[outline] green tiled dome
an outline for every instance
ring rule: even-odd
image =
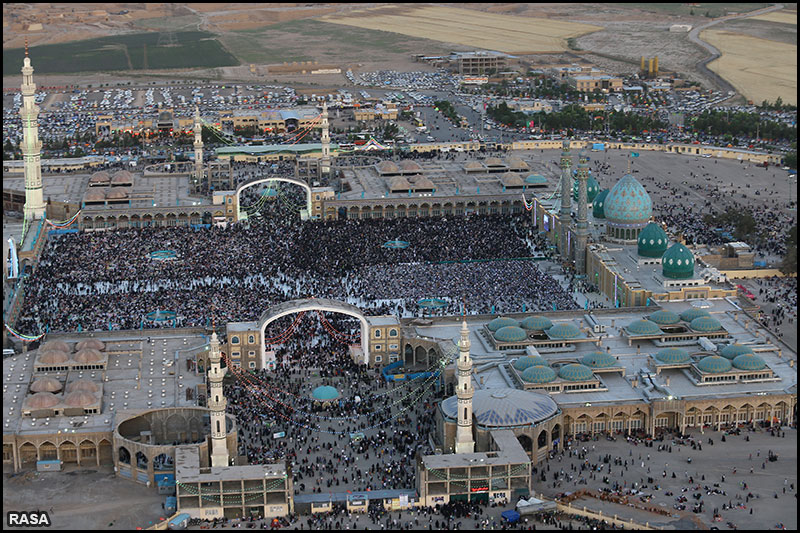
[[[696,318],[705,316],[706,317],[710,316],[709,312],[705,310],[697,308],[690,308],[680,313],[680,319],[686,322],[690,322]]]
[[[653,258],[662,257],[667,249],[668,243],[668,239],[666,233],[662,227],[654,222],[650,222],[640,233],[638,239],[638,255],[645,257],[649,257]]]
[[[616,366],[617,362],[616,358],[605,352],[597,351],[584,356],[581,361],[586,366],[592,368],[606,368]]]
[[[549,395],[516,389],[484,389],[475,391],[473,399],[473,414],[479,427],[490,428],[501,427],[530,426],[538,424],[559,413],[558,405]],[[440,408],[443,415],[447,420],[458,420],[458,398],[456,394],[440,402]]]
[[[495,339],[502,342],[515,342],[527,339],[527,335],[524,330],[517,326],[504,326],[497,330],[494,334]]]
[[[600,189],[599,185],[595,178],[590,175],[587,181],[587,202],[592,203],[594,199],[599,195]],[[573,183],[573,198],[576,202],[578,200],[579,188],[579,180],[575,179]]]
[[[604,203],[607,196],[609,192],[609,189],[605,189],[600,191],[592,203],[593,209],[593,217],[597,219],[605,219]]]
[[[526,369],[521,375],[522,380],[529,383],[544,383],[552,381],[556,378],[556,374],[554,370],[547,366],[533,366]]]
[[[731,362],[729,360],[719,356],[707,356],[699,361],[697,364],[697,368],[706,373],[722,373],[731,370],[732,366]]]
[[[690,324],[690,328],[695,331],[702,332],[712,332],[717,331],[721,329],[721,325],[718,320],[710,316],[706,317],[702,316],[692,320]]]
[[[591,379],[593,376],[592,370],[588,367],[582,364],[569,364],[560,368],[558,375],[563,379],[570,381],[583,381]]]
[[[738,355],[733,361],[733,366],[741,370],[760,370],[766,367],[764,360],[760,357],[752,353]]]
[[[649,195],[641,184],[631,174],[626,174],[612,187],[605,200],[604,211],[605,217],[610,221],[622,224],[640,223],[644,225],[652,216],[652,202]]]
[[[540,357],[532,356],[523,356],[516,360],[513,365],[515,369],[519,371],[523,371],[533,366],[549,366],[546,360]]]
[[[530,316],[522,320],[520,324],[522,328],[529,330],[537,330],[542,331],[551,328],[553,325],[551,321],[547,318],[542,316]]]
[[[748,346],[739,344],[730,344],[721,349],[720,355],[730,360],[734,360],[738,356],[744,354],[754,354],[753,350]]]
[[[316,400],[323,401],[333,400],[339,397],[339,393],[335,387],[329,386],[319,386],[313,390],[312,394],[312,398]]]
[[[680,243],[675,243],[665,252],[662,258],[662,272],[665,277],[673,279],[685,279],[693,277],[695,260],[693,255],[687,247]]]
[[[659,310],[649,316],[649,320],[659,325],[672,325],[677,324],[680,320],[679,315],[673,312],[665,310]]]
[[[495,332],[501,328],[507,326],[514,326],[519,327],[519,322],[514,319],[506,317],[497,317],[488,323],[487,326],[490,331]]]
[[[649,320],[636,320],[627,326],[626,329],[629,334],[636,335],[659,335],[663,333],[660,329],[657,324]]]
[[[525,180],[526,184],[536,186],[547,185],[547,180],[544,176],[537,174],[529,174]]]
[[[655,358],[666,364],[675,364],[689,362],[690,357],[687,351],[683,349],[675,347],[671,347],[660,350],[656,353]]]
[[[567,323],[563,323],[554,326],[548,329],[547,333],[550,338],[559,339],[566,339],[577,338],[580,334],[580,330],[575,325]]]

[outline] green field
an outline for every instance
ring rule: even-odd
[[[304,19],[271,25],[255,29],[228,32],[219,38],[231,52],[244,63],[257,63],[264,64],[316,60],[337,62],[369,59],[373,60],[392,59],[398,54],[412,54],[423,44],[426,54],[448,53],[454,46],[424,39],[417,39],[396,33],[351,27],[308,19]]]
[[[697,4],[675,3],[626,3],[624,4],[610,4],[616,6],[632,8],[661,14],[680,15],[690,15],[693,10],[695,16],[704,16],[708,12],[711,18],[715,18],[732,13],[745,13],[767,7],[771,4],[765,3],[703,3]]]
[[[40,74],[132,70],[154,69],[202,68],[239,65],[238,61],[210,33],[194,31],[174,33],[174,44],[169,46],[159,45],[160,33],[146,33],[114,36],[59,44],[32,47],[29,52],[36,72]],[[3,76],[19,74],[24,55],[24,49],[3,50]]]

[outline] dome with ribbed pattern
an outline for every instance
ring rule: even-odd
[[[527,339],[527,333],[521,328],[517,326],[504,326],[493,333],[496,340],[502,342],[517,342]]]
[[[719,321],[712,317],[701,317],[703,316],[693,319],[690,324],[690,328],[695,331],[702,332],[714,332],[720,330],[722,327]]]
[[[598,351],[585,355],[580,361],[586,366],[592,368],[605,368],[617,366],[617,362],[616,358],[605,352]]]
[[[47,392],[54,393],[60,391],[62,387],[60,381],[51,377],[40,377],[33,382],[30,388],[31,391],[35,393],[40,392]]]
[[[337,389],[331,386],[319,386],[312,391],[312,399],[320,401],[328,401],[337,399],[339,397],[339,393]]]
[[[516,360],[513,365],[515,369],[519,371],[523,371],[530,367],[535,366],[549,366],[546,360],[540,357],[536,356],[523,356]]]
[[[593,375],[592,370],[588,367],[582,364],[567,364],[559,369],[558,375],[563,379],[570,381],[583,381],[592,379]]]
[[[519,327],[520,323],[516,320],[511,318],[505,317],[497,317],[488,323],[487,327],[490,331],[495,332],[501,328],[507,326],[514,326]]]
[[[656,323],[649,320],[637,320],[629,324],[626,328],[625,328],[629,335],[639,336],[652,335],[660,335],[663,333]]]
[[[732,362],[720,356],[707,356],[699,361],[697,364],[698,369],[705,373],[723,373],[732,369]]]
[[[656,359],[666,364],[678,364],[690,361],[689,353],[685,349],[674,347],[670,347],[658,351],[655,356]]]
[[[680,313],[680,319],[684,321],[689,323],[696,318],[701,317],[709,317],[710,313],[704,309],[694,308],[690,308]]]
[[[611,189],[604,203],[604,210],[605,218],[612,222],[623,224],[639,223],[645,225],[652,215],[652,202],[649,195],[641,184],[631,174],[626,174]]]
[[[547,333],[550,338],[557,339],[570,339],[580,337],[580,329],[573,324],[567,323],[561,323],[563,324],[558,324],[548,329]]]
[[[672,325],[677,324],[680,320],[679,315],[673,312],[665,310],[660,310],[651,314],[648,318],[651,321],[659,325]]]
[[[763,370],[766,366],[764,360],[759,356],[752,353],[747,354],[742,354],[734,358],[732,365],[736,368],[742,370]]]
[[[60,399],[50,392],[38,392],[27,398],[26,403],[27,408],[32,409],[46,409],[51,408],[58,404]]]
[[[551,368],[547,366],[533,366],[526,369],[521,375],[522,380],[529,383],[544,383],[553,381],[556,377],[556,372]]]
[[[539,316],[529,316],[522,320],[520,324],[521,327],[528,330],[541,331],[551,328],[553,325],[551,321],[547,317]]]
[[[751,347],[745,345],[739,344],[729,344],[720,350],[720,355],[730,360],[734,360],[738,356],[744,354],[752,354],[754,353]]]
[[[550,395],[510,388],[476,390],[473,397],[473,415],[478,425],[485,428],[505,427],[535,425],[549,418],[558,413],[558,406]],[[458,397],[454,395],[440,402],[440,408],[445,418],[451,421],[458,420]]]

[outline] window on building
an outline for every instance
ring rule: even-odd
[[[234,344],[239,344],[239,337],[237,336],[233,336],[231,339],[231,343]]]
[[[390,337],[396,337],[397,335],[397,330],[395,329],[391,329],[389,332]]]
[[[381,334],[381,330],[377,329],[375,331],[375,336],[376,338],[380,338]]]
[[[256,368],[256,363],[253,361],[252,361],[249,363],[249,367],[252,369]]]
[[[250,344],[254,344],[255,342],[255,337],[252,335],[250,335],[248,339],[248,341]]]

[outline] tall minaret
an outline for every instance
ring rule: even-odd
[[[462,323],[461,336],[459,344],[459,357],[457,363],[457,389],[458,421],[456,437],[455,453],[474,453],[474,443],[472,429],[472,400],[474,392],[472,384],[472,362],[470,354],[469,332],[465,318]]]
[[[579,163],[577,168],[578,192],[578,208],[577,219],[576,240],[574,248],[575,252],[575,260],[576,270],[578,274],[585,274],[586,268],[586,248],[588,237],[588,207],[587,182],[589,177],[588,160],[587,152],[584,148],[579,155]]]
[[[24,64],[21,70],[23,77],[21,88],[23,102],[19,112],[21,118],[23,130],[23,141],[21,149],[24,162],[24,179],[26,194],[26,199],[24,207],[24,218],[30,224],[33,220],[45,217],[45,205],[43,197],[40,156],[42,144],[38,137],[38,122],[39,108],[35,103],[36,86],[33,81],[33,70],[28,54],[27,40],[26,39]]]
[[[195,106],[194,125],[194,152],[195,160],[194,165],[193,188],[196,190],[202,186],[204,174],[203,171],[203,153],[202,130],[201,120],[198,106]]]
[[[229,458],[227,446],[225,413],[227,403],[223,391],[222,382],[227,370],[220,367],[220,345],[217,336],[213,331],[210,342],[210,353],[209,360],[210,366],[208,374],[210,384],[207,404],[210,412],[212,442],[211,461],[211,467],[229,467]]]
[[[570,174],[571,161],[569,149],[570,147],[570,141],[565,139],[562,143],[561,165],[561,207],[559,213],[560,226],[559,237],[559,248],[563,260],[569,260],[568,232],[571,219],[571,206],[572,184],[572,178]]]
[[[321,134],[322,150],[321,171],[323,175],[327,175],[330,171],[330,142],[327,103],[323,102],[322,117],[322,132]]]

